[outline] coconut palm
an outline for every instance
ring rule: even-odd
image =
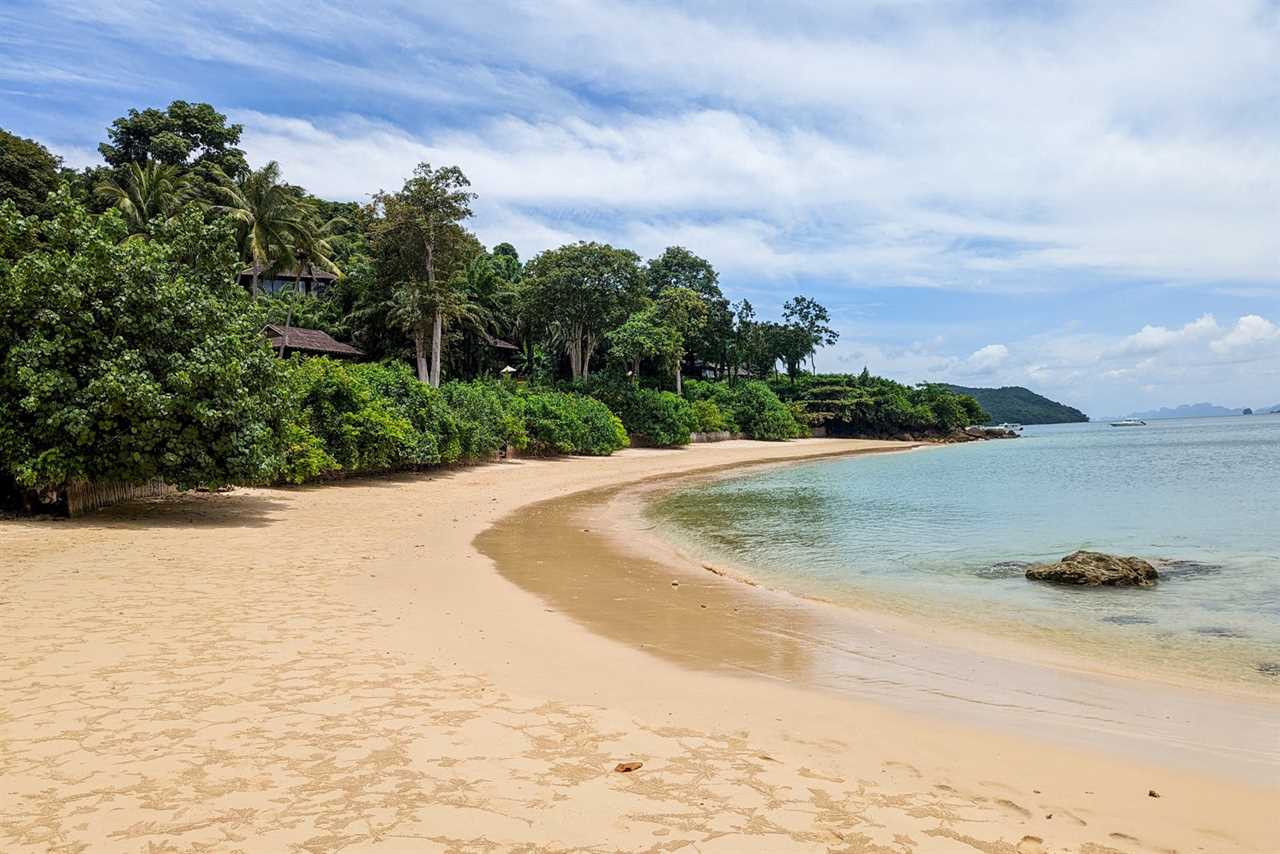
[[[298,250],[303,247],[314,247],[318,240],[312,210],[306,200],[280,181],[280,169],[277,162],[273,162],[234,181],[221,171],[215,170],[217,181],[214,189],[221,202],[214,209],[231,217],[237,223],[237,237],[242,259],[253,267],[252,280],[252,296],[257,297],[261,274],[296,268],[299,264]]]
[[[147,233],[151,225],[174,215],[181,206],[192,198],[189,177],[181,172],[180,167],[152,161],[141,163],[129,163],[123,176],[113,176],[95,187],[97,197],[107,200],[124,215],[131,236]]]

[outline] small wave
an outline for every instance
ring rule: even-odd
[[[1025,574],[1026,569],[1032,565],[1028,562],[1012,560],[998,562],[985,567],[980,567],[974,570],[976,577],[999,579],[1020,577]]]

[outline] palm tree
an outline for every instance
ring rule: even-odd
[[[171,217],[179,207],[191,198],[190,178],[183,174],[178,166],[149,161],[143,163],[129,163],[123,178],[114,176],[96,186],[95,193],[98,197],[107,200],[124,215],[132,236],[146,233],[152,223]]]
[[[218,181],[214,190],[222,201],[214,209],[231,217],[237,224],[237,238],[243,260],[252,266],[252,297],[258,297],[258,283],[262,273],[295,268],[299,265],[298,249],[305,247],[313,247],[317,244],[316,230],[310,206],[302,197],[280,181],[280,169],[277,162],[273,162],[234,181],[221,171],[214,170]]]

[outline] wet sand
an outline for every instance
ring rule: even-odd
[[[588,624],[564,600],[505,578],[472,542],[497,522],[536,502],[668,474],[722,466],[887,447],[883,444],[816,440],[778,445],[736,442],[677,451],[631,450],[609,459],[540,460],[288,490],[247,490],[122,506],[78,522],[0,522],[0,692],[0,851],[444,851],[951,852],[1274,851],[1280,836],[1276,781],[1111,752],[1101,734],[1093,745],[1068,746],[1017,725],[1007,731],[955,718],[948,706],[905,708],[881,694],[829,691],[796,677],[812,670],[813,649],[791,642],[793,624],[743,641],[751,667],[710,667]],[[652,636],[691,618],[652,604],[672,600],[666,590],[613,602],[615,621],[649,603]],[[579,546],[565,543],[538,572],[555,573],[578,564]],[[622,761],[644,762],[630,774],[612,770]],[[735,595],[752,593],[706,574]],[[545,525],[529,541],[557,536]]]
[[[1280,780],[1280,691],[1274,685],[1251,686],[1200,681],[1164,671],[1144,672],[1142,662],[1122,655],[1080,656],[1079,650],[964,629],[923,616],[876,610],[882,603],[869,597],[861,607],[803,598],[763,586],[741,568],[705,558],[683,544],[664,538],[644,512],[646,502],[682,484],[738,474],[735,469],[714,474],[655,478],[640,484],[595,490],[537,503],[503,519],[477,538],[476,545],[505,576],[590,629],[679,664],[711,672],[744,673],[773,678],[997,730],[1263,784]]]

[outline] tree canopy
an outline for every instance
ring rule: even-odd
[[[17,136],[0,128],[0,200],[11,199],[21,214],[28,215],[43,213],[46,209],[46,198],[58,187],[61,160],[36,141]]]
[[[525,309],[547,337],[561,345],[569,358],[572,378],[581,379],[590,376],[591,359],[600,342],[611,329],[621,326],[632,312],[643,304],[646,284],[637,253],[594,242],[579,242],[543,252],[531,260],[524,270],[522,298]]]
[[[121,169],[132,163],[154,161],[168,165],[194,168],[215,167],[229,176],[238,177],[249,169],[244,154],[238,146],[243,128],[240,124],[228,124],[226,116],[218,112],[209,104],[175,100],[165,108],[130,109],[126,116],[115,119],[107,130],[108,140],[99,145],[99,152],[110,167]]]

